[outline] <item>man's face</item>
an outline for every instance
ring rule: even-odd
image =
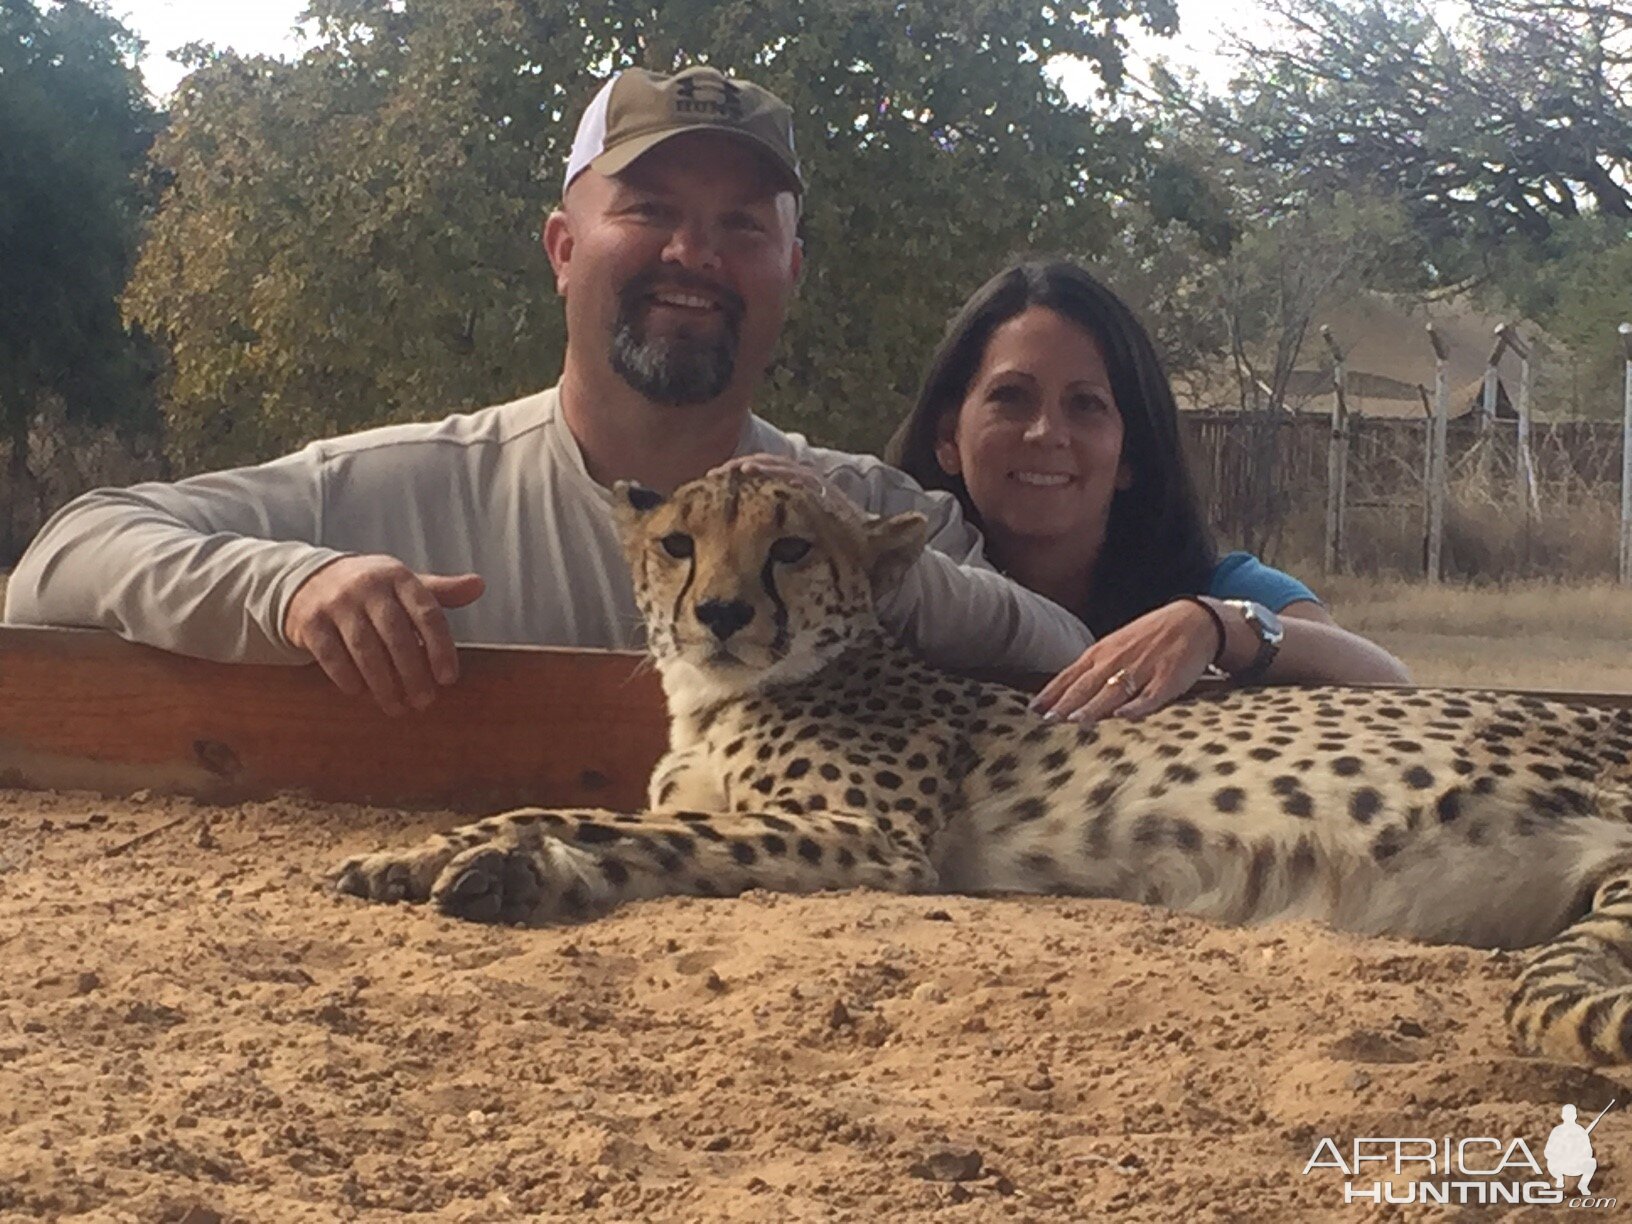
[[[800,266],[794,201],[739,138],[703,132],[668,139],[612,179],[587,169],[570,187],[563,207],[546,224],[545,241],[567,309],[569,347],[589,349],[589,360],[604,360],[631,387],[655,402],[678,404],[710,402],[734,386],[750,385],[761,376],[779,335]]]

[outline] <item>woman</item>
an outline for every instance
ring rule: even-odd
[[[1149,335],[1122,301],[1080,268],[1058,261],[1021,264],[1001,272],[973,295],[952,322],[930,365],[917,403],[892,440],[885,457],[927,487],[951,492],[986,536],[989,558],[1010,577],[1077,613],[1099,640],[1039,693],[1036,704],[1046,715],[1076,720],[1145,715],[1187,691],[1213,665],[1243,681],[1409,683],[1404,665],[1374,643],[1340,628],[1306,585],[1242,552],[1219,559],[1181,452],[1176,402]]]

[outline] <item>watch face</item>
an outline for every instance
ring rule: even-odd
[[[1262,604],[1253,603],[1253,608],[1256,618],[1263,624],[1264,636],[1278,642],[1284,634],[1284,627],[1280,616]]]
[[[1282,642],[1284,633],[1282,620],[1277,614],[1261,604],[1247,600],[1228,600],[1227,604],[1238,611],[1260,641],[1256,656],[1249,664],[1233,673],[1238,680],[1255,682],[1264,675],[1276,657]]]
[[[1280,616],[1263,605],[1254,601],[1242,600],[1238,604],[1244,616],[1255,628],[1261,640],[1278,645],[1284,636],[1284,628]]]

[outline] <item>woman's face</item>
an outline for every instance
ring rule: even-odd
[[[962,477],[990,537],[1020,541],[1074,537],[1093,550],[1103,543],[1113,494],[1131,485],[1131,472],[1122,458],[1124,423],[1112,389],[1103,350],[1096,336],[1048,308],[1032,306],[995,329],[959,411],[945,417],[935,453],[943,471]]]

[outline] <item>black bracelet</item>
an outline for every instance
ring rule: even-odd
[[[1198,595],[1187,594],[1179,597],[1179,601],[1192,603],[1203,609],[1212,621],[1217,637],[1217,645],[1211,665],[1222,670],[1221,661],[1226,648],[1227,632],[1222,618],[1216,609]]]

